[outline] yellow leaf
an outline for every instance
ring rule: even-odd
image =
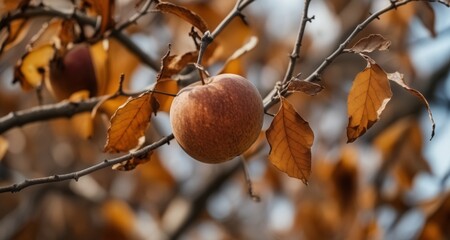
[[[104,150],[106,152],[125,152],[131,150],[139,145],[139,139],[143,137],[146,129],[147,129],[152,113],[156,109],[152,109],[152,105],[151,101],[157,101],[152,98],[152,94],[150,92],[146,92],[135,98],[130,98],[127,102],[117,109],[117,110],[111,118],[111,125],[108,130],[107,137],[107,141]]]
[[[85,139],[86,139],[90,138],[93,134],[94,128],[94,123],[90,113],[88,112],[84,112],[86,113],[81,113],[74,115],[71,119],[71,123],[74,129],[78,135]],[[72,94],[69,99],[69,101],[76,103],[77,102],[88,99],[90,94],[89,91],[85,90],[81,90]]]
[[[119,200],[112,199],[106,201],[102,204],[100,209],[101,211],[101,215],[103,218],[105,224],[111,230],[118,235],[114,236],[110,236],[109,240],[112,237],[118,237],[118,239],[123,238],[128,239],[132,239],[133,233],[135,229],[136,223],[136,218],[135,214],[128,204],[123,201]]]
[[[9,147],[9,145],[8,141],[4,138],[0,136],[0,162],[6,154],[7,151]]]
[[[348,142],[352,142],[365,133],[379,118],[386,105],[389,101],[392,95],[392,94],[387,76],[383,69],[376,64],[373,60],[366,56],[365,57],[368,62],[368,64],[366,68],[356,76],[348,96],[348,110],[349,122],[347,128],[347,132]]]
[[[25,55],[15,68],[14,81],[19,81],[21,85],[23,90],[31,90],[40,87],[47,76],[46,73],[49,66],[49,61],[54,58],[55,51],[52,45],[48,44],[49,45],[44,45],[29,52]]]
[[[385,39],[382,35],[378,34],[372,34],[367,37],[360,39],[354,46],[347,50],[351,52],[358,53],[368,53],[372,52],[376,50],[381,51],[388,50],[391,44],[391,42],[390,41]]]
[[[314,135],[308,123],[299,116],[293,107],[285,98],[281,97],[281,105],[279,110],[266,133],[267,139],[271,148],[269,155],[269,161],[281,171],[287,173],[289,176],[301,179],[306,185],[311,171],[311,148],[314,139]]]
[[[192,11],[184,7],[176,5],[172,3],[164,2],[160,2],[156,7],[156,9],[162,12],[167,13],[173,14],[179,17],[187,22],[191,24],[198,29],[203,33],[204,33],[209,30],[205,22],[199,15]]]
[[[424,96],[417,90],[409,87],[404,81],[403,76],[403,74],[396,72],[394,73],[388,73],[387,76],[389,80],[393,81],[420,99],[425,105],[427,109],[429,118],[431,121],[432,125],[432,129],[430,141],[434,136],[435,132],[435,123],[431,110],[430,106],[428,102]]]
[[[98,89],[98,95],[106,94],[106,88],[108,83],[110,70],[110,61],[108,53],[109,49],[109,39],[104,40],[99,42],[93,45],[91,45],[89,50],[92,60],[94,66],[97,83]],[[115,81],[119,81],[118,79]]]

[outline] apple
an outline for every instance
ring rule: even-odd
[[[67,99],[74,93],[83,90],[88,90],[91,96],[95,96],[97,93],[97,84],[95,71],[89,45],[85,44],[78,44],[61,54],[57,54],[54,59],[50,61],[50,75],[48,87],[54,96],[59,100]]]
[[[261,97],[255,86],[249,81],[243,77],[233,74],[221,74],[206,79],[204,85],[197,84],[187,87],[180,91],[173,101],[170,110],[170,121],[174,137],[187,154],[199,161],[206,163],[220,163],[232,159],[241,154],[251,146],[257,138],[261,130],[263,122],[264,110]]]

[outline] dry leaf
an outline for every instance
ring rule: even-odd
[[[288,86],[288,91],[293,92],[302,92],[312,96],[316,95],[316,94],[324,89],[324,87],[323,86],[319,84],[314,82],[310,82],[298,79],[295,78],[294,80],[290,81],[289,85]]]
[[[133,233],[135,232],[136,224],[137,219],[134,212],[127,203],[120,200],[107,200],[101,205],[100,212],[103,219],[103,225],[104,223],[111,232],[111,230],[117,235],[107,237],[104,239],[110,239],[115,238],[119,239],[123,238],[128,239],[132,239]],[[105,234],[108,236],[108,233]]]
[[[78,135],[85,139],[92,137],[94,130],[94,122],[92,116],[91,118],[91,113],[87,112],[83,112],[85,113],[79,113],[75,115],[71,118],[71,123],[74,129]],[[89,98],[90,93],[86,90],[82,90],[72,94],[69,99],[69,101],[76,103]]]
[[[14,82],[20,82],[21,86],[23,90],[31,90],[37,88],[41,86],[43,82],[47,77],[46,73],[49,66],[49,62],[54,58],[55,50],[52,45],[48,44],[32,50],[25,55],[23,57],[15,68],[14,78]]]
[[[387,75],[382,68],[377,65],[374,61],[367,56],[364,56],[368,62],[367,67],[355,77],[353,84],[348,96],[348,110],[349,122],[347,128],[347,132],[348,142],[352,142],[365,133],[379,118],[386,105],[389,101],[392,95]]]
[[[0,162],[3,159],[6,154],[7,151],[9,147],[9,143],[6,139],[1,136],[0,137]]]
[[[393,81],[420,99],[425,105],[427,109],[429,118],[431,120],[432,124],[432,130],[430,140],[434,137],[435,133],[435,123],[431,110],[430,106],[428,102],[424,96],[417,90],[414,89],[407,86],[403,79],[403,74],[402,74],[398,72],[393,72],[395,73],[388,73],[387,76],[389,80]]]
[[[150,121],[151,115],[155,109],[152,109],[152,95],[150,92],[146,92],[135,98],[130,98],[127,102],[120,106],[111,118],[111,125],[108,131],[107,142],[104,149],[105,152],[125,152],[136,148],[139,144],[139,139],[143,137]]]
[[[220,73],[218,74],[228,72],[228,73],[231,71],[226,71],[227,67],[237,60],[242,56],[248,52],[255,48],[258,42],[258,38],[256,36],[252,36],[242,47],[237,50],[227,59],[222,68],[219,72]]]
[[[135,156],[131,158],[131,159],[124,162],[119,163],[112,166],[113,171],[114,170],[125,171],[129,171],[134,169],[139,165],[147,162],[150,161],[152,153],[153,152],[148,152],[146,155],[142,156]]]
[[[166,54],[161,60],[161,67],[157,77],[157,82],[161,79],[170,78],[174,75],[177,74],[190,63],[195,63],[197,59],[198,53],[197,51],[189,52],[186,53],[180,56],[181,55],[170,55],[170,48],[169,50]]]
[[[433,38],[437,36],[437,33],[435,27],[435,13],[433,8],[430,3],[431,2],[422,2],[422,4],[418,5],[417,6],[417,15],[420,20],[430,33]]]
[[[0,53],[1,53],[10,49],[20,43],[24,38],[26,36],[30,26],[29,22],[27,20],[19,19],[18,20],[12,21],[9,25],[8,27],[5,27],[0,30]]]
[[[162,2],[157,4],[156,9],[162,12],[167,13],[173,14],[179,17],[187,22],[191,24],[198,29],[203,33],[204,33],[209,30],[204,20],[198,15],[194,12],[188,9],[181,6],[176,5],[172,3],[166,2]]]
[[[281,171],[286,173],[290,176],[300,179],[307,185],[311,170],[311,148],[314,139],[314,135],[308,123],[301,118],[290,103],[285,98],[281,97],[281,105],[271,124],[266,133],[267,139],[271,148],[269,155],[269,161]]]
[[[381,51],[388,50],[392,42],[386,39],[381,35],[379,34],[372,34],[367,37],[360,39],[354,46],[349,49],[345,49],[348,51],[355,53],[368,53],[372,52],[376,50]]]

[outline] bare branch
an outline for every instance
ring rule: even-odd
[[[45,177],[39,178],[27,179],[20,183],[4,187],[0,187],[0,193],[9,192],[17,192],[21,190],[30,186],[35,185],[63,181],[73,179],[76,181],[81,177],[104,168],[112,166],[115,164],[120,163],[126,161],[135,157],[144,156],[153,150],[169,142],[175,137],[171,134],[135,152],[119,157],[108,160],[103,161],[94,165],[79,171],[74,172],[65,174],[61,174]]]
[[[78,113],[92,110],[95,106],[103,97],[92,98],[78,102],[74,102],[64,101],[59,103],[40,106],[35,107],[25,110],[14,112],[12,112],[5,116],[0,118],[0,134],[12,128],[22,126],[26,124],[38,121],[42,121],[62,117],[68,118]]]
[[[153,2],[153,0],[147,0],[144,4],[142,8],[132,16],[125,22],[119,26],[118,25],[115,29],[120,32],[127,28],[128,27],[133,24],[136,24],[138,19],[147,14],[150,7]]]

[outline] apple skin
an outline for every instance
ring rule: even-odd
[[[199,161],[206,163],[221,163],[232,159],[241,154],[251,146],[258,137],[262,127],[264,114],[264,109],[261,97],[257,89],[250,81],[238,75],[232,74],[222,74],[206,79],[205,85],[197,85],[184,88],[175,98],[172,103],[170,111],[170,121],[175,138],[181,146],[190,156]]]
[[[95,96],[97,93],[97,84],[95,71],[89,47],[87,44],[78,44],[66,52],[61,56],[56,56],[50,63],[50,83],[48,87],[55,97],[59,100],[67,99],[74,93],[83,90],[88,90],[91,96]]]

